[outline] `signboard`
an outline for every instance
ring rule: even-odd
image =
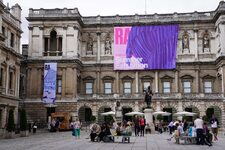
[[[177,25],[157,25],[153,26],[149,26],[117,27],[114,28],[114,70],[141,70],[162,69],[172,69],[176,68],[176,53],[178,36],[178,32],[179,26]]]
[[[44,66],[44,81],[43,98],[43,102],[47,104],[50,104],[55,103],[56,95],[56,84],[57,68],[57,63],[45,63]]]

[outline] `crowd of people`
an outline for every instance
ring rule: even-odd
[[[212,142],[214,138],[215,141],[218,140],[217,133],[218,135],[218,127],[219,123],[217,117],[216,119],[214,115],[212,115],[212,117],[209,121],[208,123],[203,121],[199,116],[197,116],[193,123],[187,123],[187,121],[185,119],[182,123],[182,121],[171,121],[168,126],[169,132],[169,133],[173,135],[167,140],[170,140],[175,137],[184,136],[194,137],[196,140],[196,144],[199,145],[205,145],[212,146]],[[209,130],[208,126],[209,124],[212,131]]]

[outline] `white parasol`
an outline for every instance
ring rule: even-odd
[[[141,112],[130,112],[125,114],[126,116],[130,116],[139,115],[140,116],[145,114]]]
[[[184,111],[180,112],[178,112],[173,115],[177,116],[192,116],[196,115],[196,113]]]
[[[115,115],[115,112],[114,111],[111,111],[107,112],[101,113],[101,115],[106,116],[111,115]]]
[[[152,114],[156,116],[159,115],[166,116],[170,116],[172,114],[168,112],[158,111],[157,111]]]

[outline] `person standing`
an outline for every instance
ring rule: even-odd
[[[196,128],[196,135],[197,133],[196,141],[197,146],[198,145],[202,144],[200,145],[204,145],[204,141],[203,130],[203,121],[198,115],[194,122],[194,124]]]
[[[144,136],[144,131],[146,123],[146,122],[143,116],[142,116],[139,121],[140,121],[139,125],[140,123],[140,136]]]
[[[75,132],[75,136],[76,138],[80,138],[80,132],[81,124],[78,118],[77,118],[75,122],[73,123],[73,127]]]
[[[33,133],[36,133],[37,127],[36,120],[33,124],[32,129],[33,127]]]
[[[135,136],[139,136],[140,126],[139,121],[139,117],[136,115],[133,121],[134,125],[135,132]]]
[[[218,119],[213,115],[215,114],[213,114],[211,119],[210,120],[211,127],[213,135],[214,135],[214,139],[215,141],[218,140],[218,136],[217,138],[218,132],[218,127],[219,123]]]

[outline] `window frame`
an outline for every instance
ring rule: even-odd
[[[213,81],[211,80],[204,80],[203,82],[203,86],[204,88],[203,89],[205,94],[209,94],[213,93]],[[212,83],[211,84],[211,88],[210,86],[211,92],[206,92],[206,88],[210,88],[208,87],[206,87],[206,82]]]
[[[192,93],[192,84],[190,80],[183,80],[182,85],[183,83],[183,92],[184,94],[188,94]],[[185,83],[189,83],[191,85],[187,87],[188,86],[185,86]],[[191,90],[189,92],[184,90]]]
[[[132,82],[130,81],[124,81],[123,84],[123,93],[126,94],[132,94]],[[125,85],[127,83],[131,84],[130,85],[130,88],[126,88]],[[131,91],[127,93],[126,91],[127,89]]]
[[[89,81],[85,82],[85,94],[89,94],[87,95],[92,94],[93,94],[93,82],[87,82]],[[87,84],[91,84],[91,88],[87,88]],[[86,90],[91,89],[91,93],[86,92],[88,91]]]
[[[106,81],[104,83],[104,94],[112,94],[112,82]],[[110,88],[106,88],[106,84],[110,84]],[[110,93],[107,93],[106,90],[110,90]]]
[[[163,86],[163,90],[162,88],[164,94],[168,94],[171,93],[171,81],[166,80],[162,82]],[[167,88],[165,88],[165,83],[169,83],[169,87]],[[168,92],[164,91],[167,89],[170,91]]]

